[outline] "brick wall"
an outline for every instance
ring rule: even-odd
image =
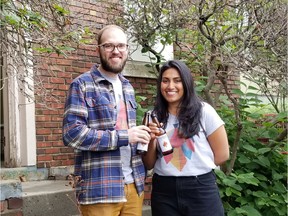
[[[48,92],[40,92],[35,96],[38,102],[36,105],[36,128],[37,150],[37,167],[42,168],[48,168],[58,166],[66,166],[73,165],[73,149],[64,147],[62,140],[62,123],[65,100],[69,85],[74,78],[80,74],[89,70],[89,69],[92,64],[92,60],[84,61],[83,57],[80,57],[73,55],[65,59],[64,57],[56,55],[51,55],[49,59],[41,58],[41,61],[45,63],[39,66],[40,76],[39,78]]]

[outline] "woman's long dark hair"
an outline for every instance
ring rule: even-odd
[[[171,68],[175,68],[179,73],[183,86],[184,93],[178,108],[177,117],[179,121],[179,135],[184,138],[189,138],[199,133],[200,127],[200,121],[201,115],[202,103],[200,99],[197,95],[194,86],[194,81],[190,70],[184,62],[177,60],[172,60],[167,62],[161,67],[159,75],[157,82],[157,92],[155,104],[154,111],[157,115],[160,122],[163,122],[165,127],[166,127],[169,114],[168,111],[168,104],[166,100],[161,93],[161,83],[163,74],[167,69]]]

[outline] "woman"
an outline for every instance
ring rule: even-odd
[[[155,135],[158,130],[155,123],[150,123],[149,127],[151,131],[151,141],[149,144],[148,152],[143,157],[143,161],[147,169],[154,169],[152,188],[151,207],[153,216],[202,216],[220,216],[224,215],[224,211],[216,182],[216,178],[213,169],[225,162],[229,157],[229,146],[227,136],[223,122],[212,106],[200,100],[195,91],[193,78],[190,69],[182,62],[177,60],[173,60],[165,63],[161,68],[157,85],[157,93],[154,112],[162,123],[168,135],[174,150],[172,154],[163,156],[158,149]]]

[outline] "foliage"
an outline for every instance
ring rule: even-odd
[[[141,103],[146,100],[146,97],[144,96],[136,95],[137,108],[136,119],[137,125],[141,125],[143,116],[144,116],[144,114],[147,110],[147,108],[143,107],[142,107]]]
[[[40,60],[42,65],[46,64],[36,55],[46,55],[48,56],[53,54],[62,55],[65,57],[75,50],[81,44],[86,44],[90,42],[92,35],[88,27],[79,25],[78,23],[82,15],[76,13],[72,13],[69,9],[69,3],[64,0],[51,0],[47,1],[37,0],[0,0],[0,27],[1,55],[3,59],[0,66],[5,68],[5,76],[1,77],[1,84],[0,89],[9,84],[9,79],[17,79],[18,89],[27,99],[34,101],[34,91],[41,97],[38,98],[44,100],[46,96],[51,98],[52,96],[43,85],[41,78],[37,75],[41,74],[38,70],[37,66]]]
[[[117,10],[117,6],[110,6],[115,9],[116,22],[127,28],[133,38],[143,47],[142,52],[151,54],[153,62],[152,68],[159,69],[163,59],[161,57],[164,50],[156,51],[155,47],[158,42],[164,47],[173,44],[175,51],[175,56],[186,61],[195,73],[207,77],[206,85],[203,91],[205,98],[210,104],[217,106],[218,98],[228,78],[241,74],[247,79],[255,83],[258,94],[264,94],[277,112],[286,111],[287,75],[287,22],[283,19],[287,14],[286,2],[282,0],[271,1],[267,0],[239,1],[209,1],[201,0],[193,1],[179,0],[175,1],[167,0],[162,1],[132,0],[125,3],[125,10]],[[214,85],[217,79],[221,80],[222,85]]]
[[[152,98],[149,99],[148,97],[144,96],[142,96],[142,94],[136,91],[136,95],[137,109],[137,115],[136,117],[137,125],[141,125],[143,116],[144,116],[144,113],[149,110],[152,110],[153,108],[155,98],[156,86],[152,85],[148,85],[148,87],[151,89],[146,92],[150,95],[152,95]]]
[[[281,0],[271,1],[267,0],[211,1],[199,0],[193,1],[179,0],[175,1],[167,0],[160,1],[132,0],[127,2],[126,9],[114,14],[121,16],[115,20],[127,28],[135,40],[143,47],[142,52],[151,54],[151,68],[158,70],[162,62],[161,51],[156,51],[155,46],[157,42],[164,46],[173,44],[176,58],[184,60],[195,75],[197,91],[207,101],[216,108],[225,121],[230,145],[231,155],[229,162],[222,167],[222,171],[217,172],[219,179],[221,194],[228,215],[283,215],[286,209],[287,201],[285,197],[287,180],[285,155],[280,153],[286,148],[287,136],[287,40],[287,21],[282,19],[287,15],[286,1]],[[261,109],[265,106],[257,96],[264,95],[274,108],[274,115],[268,117]],[[241,75],[255,85],[247,86],[235,79]],[[264,145],[258,138],[264,138],[270,141]],[[247,92],[243,92],[239,86],[246,86]],[[230,81],[234,82],[233,90],[229,84]]]
[[[8,46],[11,46],[11,40],[15,42],[22,43],[23,50],[34,49],[41,52],[50,53],[54,52],[58,54],[65,54],[66,51],[75,50],[74,43],[86,43],[90,41],[85,40],[85,36],[90,33],[89,28],[80,28],[73,25],[74,19],[68,6],[67,2],[59,0],[45,1],[23,1],[19,0],[15,1],[7,0],[5,1],[1,0],[1,16],[0,23],[2,31],[1,38],[5,48],[8,49]],[[20,37],[21,41],[18,41]],[[35,47],[31,45],[37,45]]]
[[[252,112],[247,110],[258,110],[263,106],[262,102],[258,100],[254,97],[248,97],[243,92],[239,91],[241,95],[241,110],[242,116],[241,121],[243,126],[237,158],[234,164],[232,173],[226,175],[225,170],[216,170],[217,178],[223,203],[228,216],[237,215],[261,215],[265,216],[276,215],[286,215],[287,207],[287,138],[281,141],[276,141],[279,134],[287,122],[287,115],[283,112],[271,117],[266,115],[260,111]],[[231,108],[224,103],[218,111],[225,122],[230,144],[234,142],[234,135],[237,130],[235,119]],[[251,109],[252,106],[256,109]]]

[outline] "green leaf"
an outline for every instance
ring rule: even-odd
[[[242,208],[236,207],[236,210],[235,208],[237,215],[241,215],[242,214],[247,215],[247,211],[246,210]]]
[[[64,10],[66,9],[57,4],[54,4],[53,6],[58,13],[59,14],[63,16],[66,15],[70,14],[69,10]]]
[[[270,162],[268,158],[261,155],[259,156],[255,159],[255,162],[265,167],[270,168]]]
[[[271,148],[262,148],[257,150],[259,151],[258,152],[261,154],[265,154],[267,152],[271,151]]]
[[[270,199],[260,198],[255,198],[255,203],[259,206],[269,206],[268,202],[266,202]]]
[[[249,158],[244,155],[240,155],[238,159],[240,163],[245,164],[246,163],[250,163],[251,161]]]
[[[287,189],[286,188],[281,182],[275,181],[274,183],[273,190],[276,192],[282,194],[280,193],[285,194],[286,194]]]
[[[249,86],[248,89],[251,90],[259,90],[259,88],[253,86]]]
[[[262,181],[262,184],[265,183],[263,181],[267,181],[267,177],[261,174],[257,173],[255,173],[255,177],[258,178],[259,181]]]
[[[226,188],[225,193],[227,197],[228,195],[228,197],[232,195],[232,191],[231,188],[227,187],[229,188]]]
[[[241,192],[238,190],[233,189],[235,188],[230,188],[231,192],[236,195],[239,196],[241,196]],[[238,189],[242,190],[240,189],[242,188],[238,185],[235,185],[233,186],[238,187]]]
[[[250,93],[252,92],[248,93],[247,92],[246,97],[257,97],[259,95],[255,93]]]
[[[239,89],[234,89],[231,91],[235,94],[240,95],[238,96],[242,96],[245,94]]]
[[[262,216],[260,212],[256,209],[251,206],[250,204],[250,206],[246,205],[248,206],[243,206],[242,209],[247,212],[247,215],[250,216]]]
[[[272,170],[272,177],[274,181],[276,181],[282,179],[283,179],[284,176],[281,174],[280,174],[274,170]]]
[[[257,153],[257,149],[252,146],[248,144],[244,145],[243,144],[243,148],[251,152],[256,153]]]
[[[268,195],[262,191],[255,191],[257,192],[252,192],[252,194],[256,197],[261,197],[259,198],[263,197],[261,198],[265,197],[268,197]]]
[[[147,97],[138,95],[136,95],[136,99],[137,103],[139,103],[147,99]]]
[[[246,174],[242,174],[238,175],[237,180],[241,183],[251,184],[257,186],[258,186],[259,182],[259,181],[256,177],[252,176],[255,174],[253,173],[244,173]]]
[[[34,50],[39,52],[40,53],[52,53],[53,51],[53,49],[46,47],[48,48],[39,48],[35,47],[37,48],[33,48]]]
[[[74,51],[75,49],[75,48],[64,46],[60,47],[61,50],[70,51]]]
[[[272,138],[277,137],[278,133],[278,129],[276,128],[270,128],[268,132],[270,138],[271,137]]]
[[[286,119],[287,121],[287,112],[280,112],[279,114],[278,112],[277,119],[278,120],[284,119],[282,120]]]
[[[270,197],[272,201],[273,200],[280,204],[284,204],[285,202],[286,201],[282,198],[284,197],[276,194],[272,194]]]
[[[236,180],[235,179],[225,178],[224,180],[223,178],[223,183],[227,186],[231,186],[235,184]]]

